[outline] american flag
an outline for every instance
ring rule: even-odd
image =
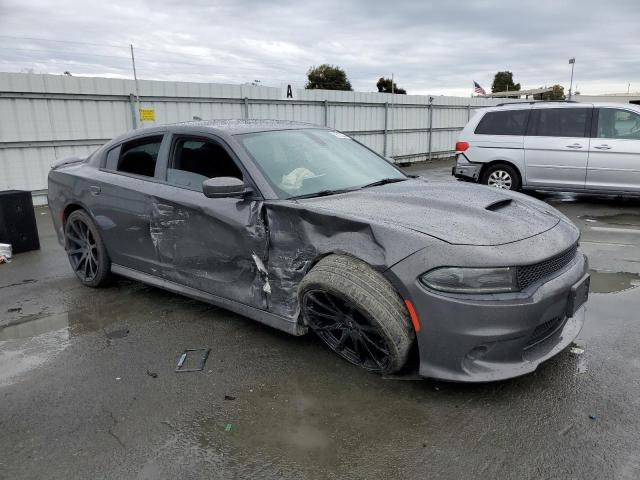
[[[474,82],[474,92],[481,95],[486,95],[486,91],[475,81]]]

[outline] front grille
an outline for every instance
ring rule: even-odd
[[[532,334],[524,348],[527,349],[545,340],[558,330],[558,329],[562,324],[566,317],[562,316],[560,317],[555,317],[552,319],[537,326],[534,330]]]
[[[564,268],[574,259],[577,252],[577,243],[571,247],[571,248],[560,254],[536,264],[516,267],[517,280],[519,289],[522,290],[544,278],[549,276]]]

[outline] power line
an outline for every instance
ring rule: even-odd
[[[84,42],[80,42],[68,40],[51,39],[47,38],[27,37],[18,36],[4,35],[0,34],[0,38],[7,38],[21,40],[25,40],[40,41],[61,43],[65,43],[83,45],[106,46],[110,47],[121,48],[126,48],[126,45],[122,44],[123,45],[108,44],[100,43]]]
[[[128,60],[126,56],[110,55],[90,53],[79,52],[75,51],[61,51],[57,49],[35,49],[15,47],[0,47],[0,50],[19,51],[29,52],[50,53],[52,52],[57,53],[66,53],[81,56],[97,57],[106,58],[116,58],[121,59]]]

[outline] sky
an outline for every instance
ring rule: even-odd
[[[377,78],[394,76],[397,85],[412,94],[470,96],[474,79],[489,92],[495,71],[510,70],[523,89],[560,84],[568,90],[571,72],[568,58],[575,57],[574,89],[584,94],[622,92],[640,92],[640,0],[520,1],[483,0],[413,1],[341,0],[291,1],[269,0],[102,0],[0,0],[0,71],[45,73],[132,78],[129,44],[134,45],[138,78],[146,79],[244,84],[258,79],[262,85],[303,87],[309,67],[325,63],[343,67],[356,91],[376,91]]]

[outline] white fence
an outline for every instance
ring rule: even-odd
[[[203,119],[230,118],[286,119],[328,126],[347,133],[376,151],[402,164],[451,155],[459,131],[467,122],[475,108],[494,105],[506,100],[460,97],[397,95],[373,93],[294,89],[292,99],[287,99],[280,88],[258,86],[150,81],[140,80],[139,87],[141,107],[155,110],[155,121],[141,122],[145,126],[191,120],[195,117]],[[33,191],[36,203],[45,202],[48,169],[54,160],[70,156],[85,156],[115,136],[141,126],[136,114],[135,85],[132,80],[10,73],[0,73],[0,190],[23,189]]]

